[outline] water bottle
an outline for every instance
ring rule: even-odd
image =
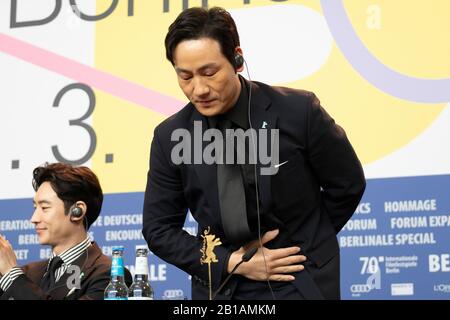
[[[136,252],[135,273],[134,280],[132,284],[129,289],[129,300],[153,300],[154,294],[153,290],[149,283],[148,278],[149,269],[148,268],[148,250],[147,246],[143,245],[137,245],[136,248]]]
[[[124,246],[116,246],[112,248],[113,255],[112,253],[111,281],[105,290],[104,297],[105,300],[128,300],[128,289],[125,283],[124,278],[124,267],[123,256]]]

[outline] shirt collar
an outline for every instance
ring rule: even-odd
[[[72,264],[75,260],[79,258],[83,253],[91,245],[91,241],[89,236],[87,236],[87,238],[81,242],[74,246],[64,251],[63,253],[59,254],[59,257],[63,260],[63,264],[68,265]],[[52,256],[50,260],[48,266],[50,263],[51,259],[52,259],[57,255],[53,252],[52,251]]]

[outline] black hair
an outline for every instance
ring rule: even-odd
[[[103,199],[103,193],[97,176],[87,167],[75,167],[68,164],[60,163],[54,163],[38,167],[33,170],[33,179],[32,184],[35,191],[45,182],[49,182],[52,188],[60,199],[64,202],[65,214],[69,214],[70,208],[78,201],[82,201],[86,203],[87,209],[85,215],[88,228],[95,222],[99,215],[101,210]]]
[[[230,14],[224,8],[216,7],[210,9],[198,8],[197,7],[184,10],[169,27],[165,40],[166,56],[169,61],[174,65],[174,59],[173,55],[176,47],[179,43],[185,40],[193,40],[203,38],[210,38],[215,40],[219,43],[222,53],[232,65],[236,68],[235,57],[235,50],[240,44],[239,37],[235,23]]]

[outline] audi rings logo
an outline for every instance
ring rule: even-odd
[[[437,284],[436,286],[435,284],[433,288],[435,292],[448,293],[450,293],[450,284]]]
[[[170,289],[164,291],[163,299],[166,300],[173,300],[184,299],[184,294],[183,290],[179,289]]]
[[[351,292],[354,293],[367,293],[371,291],[372,289],[372,287],[367,284],[353,284],[350,288]]]

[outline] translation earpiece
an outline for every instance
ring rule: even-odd
[[[238,69],[242,67],[244,63],[244,59],[242,55],[240,53],[236,53],[234,59],[235,57],[235,68]]]
[[[76,206],[72,208],[70,213],[71,215],[71,217],[78,218],[80,218],[82,216],[83,212],[81,208]]]

